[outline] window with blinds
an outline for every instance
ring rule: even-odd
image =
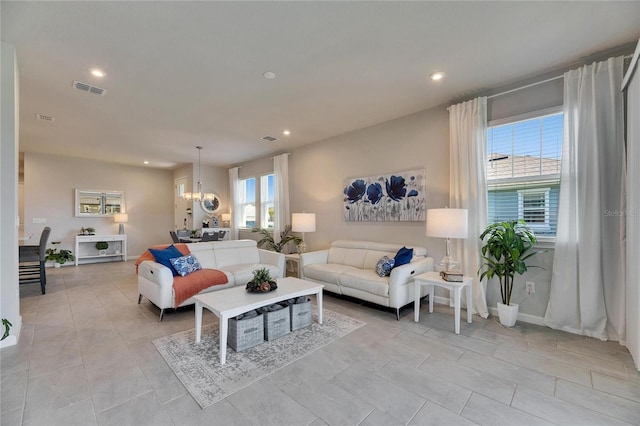
[[[523,219],[538,237],[555,237],[557,226],[557,214],[560,183],[560,174],[563,130],[563,112],[546,113],[530,114],[527,118],[507,120],[491,123],[487,131],[487,157],[488,215],[489,223]]]
[[[261,224],[262,228],[270,229],[274,229],[275,201],[274,174],[270,174],[261,176],[261,192],[260,196],[261,208]]]
[[[256,226],[255,186],[256,178],[253,178],[240,179],[239,192],[239,205],[234,207],[239,209],[240,213],[240,219],[239,228],[252,228]]]

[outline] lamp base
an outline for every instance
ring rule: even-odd
[[[303,241],[299,244],[297,246],[297,252],[300,254],[306,253],[308,248],[306,244],[303,239]]]
[[[124,233],[124,225],[125,224],[121,223],[119,225],[119,234],[124,235],[125,231]]]
[[[446,271],[451,272],[461,272],[461,266],[460,262],[454,259],[453,256],[445,256],[436,266],[437,273],[438,272]]]

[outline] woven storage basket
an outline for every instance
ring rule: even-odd
[[[311,306],[311,302],[308,298],[307,301],[303,303],[292,304],[290,305],[291,325],[291,331],[293,331],[310,326],[312,322]]]
[[[264,334],[263,315],[257,315],[256,317],[238,320],[233,318],[229,319],[228,336],[228,343],[237,353],[257,345],[264,341]]]
[[[273,340],[290,333],[290,310],[285,307],[276,311],[267,312],[263,312],[264,322],[264,340]]]

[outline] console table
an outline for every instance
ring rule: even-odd
[[[97,259],[110,258],[121,258],[118,260],[126,261],[127,257],[127,239],[125,234],[116,234],[114,235],[76,235],[75,240],[75,265],[78,266],[80,260],[87,260],[82,263],[95,263]],[[101,251],[96,248],[95,244],[102,241],[109,243],[108,249]]]

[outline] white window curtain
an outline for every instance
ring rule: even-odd
[[[483,97],[469,101],[449,107],[450,143],[450,207],[468,209],[468,239],[452,240],[453,256],[460,260],[465,275],[475,277],[472,288],[473,301],[471,310],[484,318],[488,318],[488,313],[486,301],[486,287],[477,277],[477,272],[480,266],[481,242],[479,237],[486,227],[487,223],[486,145],[487,119],[487,98]]]
[[[286,225],[290,223],[289,188],[288,158],[290,154],[286,153],[280,155],[274,156],[274,190],[275,194],[274,201],[275,213],[273,238],[277,244],[280,240],[280,234],[284,229]]]
[[[238,172],[239,174],[239,167],[229,169],[230,194],[231,202],[231,215],[232,219],[231,224],[231,239],[236,240],[238,239],[241,210],[239,207],[240,203],[240,187],[239,189],[240,182]]]
[[[620,90],[623,72],[623,57],[617,57],[564,73],[564,130],[558,224],[550,296],[544,322],[550,327],[605,340],[625,340],[625,216],[625,154],[623,128],[623,98]]]

